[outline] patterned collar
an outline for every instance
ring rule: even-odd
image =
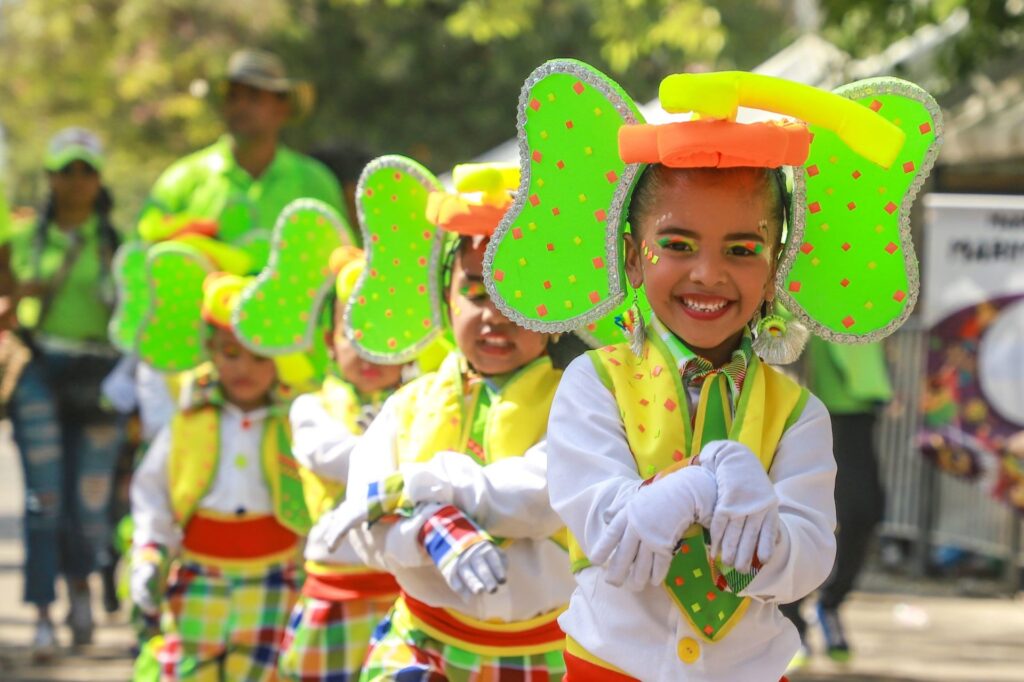
[[[709,375],[719,372],[725,374],[729,382],[733,400],[741,392],[752,354],[752,340],[749,331],[745,329],[739,345],[733,352],[729,361],[719,368],[715,368],[709,360],[696,354],[680,339],[656,318],[652,318],[649,328],[650,332],[657,335],[664,343],[676,364],[682,376],[684,384],[688,386],[699,387]]]

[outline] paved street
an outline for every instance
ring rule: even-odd
[[[803,671],[793,676],[794,682],[831,682],[842,680],[853,682],[995,682],[1024,681],[1024,600],[957,597],[954,586],[938,583],[924,584],[901,581],[879,574],[868,575],[863,592],[856,594],[846,609],[847,624],[857,655],[853,662],[843,667],[817,658]],[[0,426],[0,679],[4,682],[52,681],[83,682],[120,682],[130,679],[129,647],[133,638],[122,617],[106,624],[98,600],[94,608],[100,619],[95,645],[81,651],[67,651],[49,666],[32,666],[27,648],[32,636],[33,611],[21,604],[21,555],[19,511],[22,503],[20,466],[8,439],[7,423]],[[55,610],[55,617],[62,618],[65,608],[62,603]],[[60,631],[61,641],[68,642],[68,632]],[[813,643],[820,646],[812,625]]]

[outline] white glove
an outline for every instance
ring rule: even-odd
[[[485,592],[494,593],[507,580],[507,558],[502,550],[490,541],[476,543],[439,570],[452,590],[465,601],[469,601],[471,597]]]
[[[369,509],[365,500],[353,501],[345,500],[339,506],[323,515],[311,531],[309,537],[311,542],[323,543],[330,551],[334,552],[350,531],[369,520]],[[450,504],[453,500],[453,490],[450,482],[439,477],[425,464],[411,464],[402,467],[402,492],[404,497],[412,507],[425,503]]]
[[[702,448],[698,458],[701,468],[711,471],[717,484],[717,500],[710,526],[712,556],[720,556],[723,563],[743,573],[750,571],[755,556],[763,564],[771,557],[777,537],[779,522],[778,506],[779,502],[772,483],[759,459],[747,446],[735,441],[722,440],[709,443]]]
[[[143,613],[150,616],[155,616],[159,611],[159,593],[160,567],[152,562],[142,561],[132,564],[130,579],[130,593],[132,601],[139,609]]]
[[[325,545],[330,552],[335,551],[351,530],[366,522],[369,514],[368,508],[365,500],[345,500],[333,509],[323,514],[311,530],[308,537],[309,543]]]
[[[609,562],[604,579],[611,584],[636,590],[663,582],[680,539],[687,528],[695,522],[705,524],[709,522],[715,505],[716,487],[713,476],[701,467],[687,466],[641,487],[614,516],[591,552],[590,560],[597,566]]]

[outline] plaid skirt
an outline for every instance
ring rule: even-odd
[[[357,680],[375,630],[394,603],[394,596],[347,601],[330,601],[303,595],[293,610],[283,642],[279,663],[279,679],[295,682],[353,682]]]
[[[230,680],[234,682],[272,682],[277,679],[278,654],[289,614],[298,597],[297,566],[293,561],[258,569],[231,569],[193,562],[183,562],[170,580],[167,594],[168,616],[165,620],[165,643],[159,655],[164,680]]]

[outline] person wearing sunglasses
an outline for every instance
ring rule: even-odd
[[[110,538],[108,508],[119,435],[116,416],[100,407],[100,384],[118,359],[106,338],[112,307],[111,260],[120,240],[110,218],[113,199],[100,180],[104,159],[101,143],[92,131],[68,127],[51,138],[44,164],[49,190],[46,202],[34,219],[18,221],[0,239],[0,272],[9,284],[7,304],[14,312],[5,333],[19,340],[27,356],[6,406],[23,467],[25,486],[25,599],[39,610],[33,646],[38,659],[56,653],[57,641],[50,610],[56,598],[55,583],[59,573],[66,577],[70,606],[67,619],[75,645],[90,643],[93,625],[87,576],[96,568]]]

